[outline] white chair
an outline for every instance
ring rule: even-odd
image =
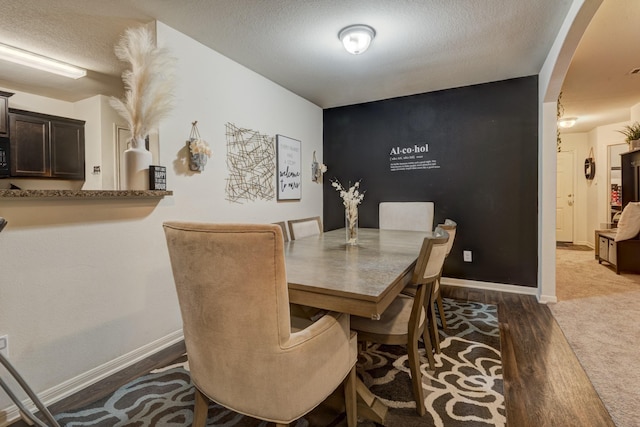
[[[314,235],[318,235],[322,233],[322,222],[319,216],[314,217],[292,220],[288,220],[289,232],[291,240],[295,240],[301,238]]]
[[[434,202],[381,202],[379,205],[379,229],[396,230],[424,231],[429,232],[433,230],[434,207]]]

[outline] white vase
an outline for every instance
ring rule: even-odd
[[[152,162],[152,156],[145,146],[145,140],[142,138],[131,141],[131,147],[124,152],[125,183],[123,187],[127,190],[149,190],[149,166]]]

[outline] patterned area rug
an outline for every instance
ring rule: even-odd
[[[444,298],[448,330],[440,333],[442,354],[436,355],[436,370],[430,372],[422,349],[423,363],[422,368],[427,414],[420,418],[415,411],[406,353],[401,346],[373,345],[359,357],[358,373],[368,387],[390,407],[385,425],[389,427],[433,426],[502,426],[506,425],[503,392],[503,385],[499,343],[499,332],[496,306],[477,303],[465,303]],[[131,426],[139,427],[154,426],[191,426],[193,413],[193,387],[190,381],[187,361],[185,356],[171,365],[151,372],[122,387],[110,396],[72,413],[57,414],[56,419],[65,427],[96,426],[100,427]],[[209,408],[208,426],[264,427],[274,425],[233,412],[213,403]],[[322,416],[320,408],[291,425],[296,427],[321,426],[337,427],[346,425],[343,415]],[[360,419],[358,426],[368,427],[376,424]]]

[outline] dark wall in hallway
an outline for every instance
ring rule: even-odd
[[[445,265],[444,276],[455,278],[535,287],[537,280],[538,107],[537,76],[527,77],[324,110],[323,162],[329,167],[324,179],[324,226],[326,230],[344,227],[344,210],[338,193],[331,187],[330,180],[336,178],[345,185],[361,179],[361,189],[366,191],[364,200],[360,206],[360,227],[378,227],[378,204],[382,201],[433,201],[435,205],[434,225],[450,218],[458,222],[458,232],[453,249]],[[473,263],[463,262],[463,250],[472,250]]]

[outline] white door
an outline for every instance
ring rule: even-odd
[[[574,152],[559,152],[557,155],[557,179],[556,212],[556,240],[562,242],[573,242],[574,197]]]

